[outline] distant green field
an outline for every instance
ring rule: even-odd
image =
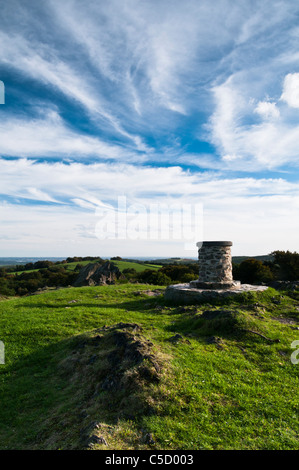
[[[121,271],[128,268],[132,268],[136,270],[136,272],[141,272],[147,269],[157,270],[162,267],[162,265],[144,264],[133,262],[124,261],[118,260],[111,260],[111,262],[117,266],[120,270]],[[76,262],[66,263],[57,264],[57,266],[61,266],[65,268],[66,270],[70,271],[74,271],[74,270],[78,264],[85,266],[91,263],[97,263],[97,259],[92,261],[80,261]],[[26,272],[30,273],[31,272],[37,271],[40,269],[31,269],[33,270],[20,271],[16,272],[12,272],[12,274],[21,274],[22,272]],[[43,268],[41,269],[45,269],[47,268]]]
[[[132,261],[120,260],[111,260],[121,271],[125,269],[132,268],[138,272],[142,272],[146,269],[159,270],[163,265],[174,264],[193,264],[199,261],[192,259],[168,258],[170,259],[153,260],[153,263],[140,263]],[[82,261],[67,263],[61,263],[56,266],[62,266],[69,271],[73,271],[78,264],[85,266],[90,263],[96,262],[97,260],[91,261]],[[231,259],[234,263],[238,264],[250,257],[244,256],[236,256]],[[269,261],[273,259],[269,254],[264,256],[259,256],[251,257],[262,261]],[[12,272],[12,274],[20,274],[24,271],[19,271],[17,272]],[[25,271],[27,272],[37,271],[37,269],[30,270]]]
[[[69,271],[73,271],[76,267],[79,264],[83,266],[84,266],[92,262],[93,263],[94,263],[98,260],[93,260],[95,261],[86,261],[78,262],[64,263],[60,263],[55,266],[61,266],[65,268],[65,269]],[[22,271],[15,271],[10,274],[20,274],[24,272],[30,273],[31,272],[42,270],[48,268],[37,268],[39,269],[34,269]]]
[[[132,262],[123,261],[119,260],[112,260],[113,264],[114,264],[122,271],[125,269],[132,268],[136,270],[136,272],[141,272],[147,269],[157,270],[161,268],[162,266],[163,265],[144,264]]]
[[[261,255],[259,256],[251,256],[253,257],[245,256],[233,256],[232,258],[232,262],[236,264],[239,264],[244,261],[251,258],[255,259],[262,262],[268,261],[266,262],[273,261],[274,257],[271,255]]]

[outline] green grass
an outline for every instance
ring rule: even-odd
[[[162,267],[161,265],[147,264],[142,264],[133,262],[129,262],[120,260],[112,260],[113,264],[114,264],[122,271],[125,269],[132,268],[136,270],[136,272],[141,272],[145,270],[146,269],[157,270],[161,268]]]
[[[27,449],[76,448],[81,428],[95,421],[100,422],[100,432],[108,442],[108,447],[96,443],[94,449],[243,449],[298,449],[298,376],[299,366],[289,361],[292,353],[291,343],[299,338],[298,309],[299,301],[271,289],[267,292],[241,298],[239,302],[227,300],[224,305],[208,304],[187,307],[166,305],[162,297],[150,297],[145,292],[158,286],[121,284],[109,286],[72,288],[48,292],[38,295],[0,301],[0,339],[5,343],[5,365],[0,365],[0,449]],[[89,394],[89,382],[98,380],[95,373],[77,378],[71,378],[61,372],[61,363],[72,355],[79,340],[97,335],[96,330],[120,322],[133,322],[142,326],[142,334],[153,343],[154,350],[165,359],[161,381],[140,392],[139,401],[151,401],[152,413],[141,413],[131,405],[131,417],[120,415],[117,419],[112,411],[96,404],[105,398],[105,391],[92,400]],[[226,310],[230,313],[208,318],[201,315],[206,311]],[[144,429],[153,436],[154,444],[146,443],[141,437]],[[175,334],[181,335],[176,343],[170,340]]]

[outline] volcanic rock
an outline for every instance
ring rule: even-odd
[[[76,280],[73,285],[74,287],[89,286],[101,285],[106,284],[114,284],[116,280],[121,279],[122,275],[121,271],[119,270],[117,266],[109,261],[107,261],[103,264],[97,263],[90,263],[86,266],[81,269]]]

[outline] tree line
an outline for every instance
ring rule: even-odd
[[[73,285],[82,266],[81,261],[96,261],[102,263],[106,262],[98,257],[75,257],[68,258],[63,262],[56,263],[49,261],[40,261],[22,266],[22,271],[15,268],[0,268],[0,295],[9,296],[30,294],[42,288],[49,287],[64,287]],[[244,260],[239,264],[233,264],[233,278],[247,284],[255,284],[268,283],[275,280],[292,281],[299,281],[299,254],[295,252],[285,251],[276,251],[272,253],[272,261],[261,261],[253,258]],[[198,266],[196,262],[193,264],[169,264],[162,266],[159,270],[146,269],[138,273],[134,268],[127,268],[122,271],[122,278],[119,282],[125,282],[144,283],[156,285],[169,285],[175,283],[186,283],[198,278]],[[67,264],[77,262],[77,264],[74,270],[69,270]]]
[[[244,284],[261,284],[279,280],[286,281],[299,281],[299,254],[295,252],[285,251],[275,251],[271,253],[272,261],[261,261],[254,258],[250,258],[243,261],[239,264],[233,263],[233,278],[240,281]],[[166,265],[156,271],[148,269],[140,273],[130,268],[122,271],[128,280],[139,282],[143,282],[160,285],[168,285],[174,283],[186,283],[197,278],[198,272],[198,264],[193,264],[181,265],[174,264],[170,265]]]
[[[102,265],[105,261],[98,257],[88,257],[70,257],[65,260],[56,262],[45,260],[38,261],[34,263],[28,263],[24,265],[20,265],[0,268],[0,295],[9,296],[19,295],[20,296],[35,292],[39,289],[47,287],[62,287],[71,286],[77,277],[79,272],[83,265],[79,262],[88,261],[96,261]],[[77,263],[74,270],[68,268],[69,263]]]
[[[63,264],[67,264],[75,262],[88,261],[92,261],[96,260],[100,262],[105,262],[99,257],[94,257],[89,256],[85,257],[69,257],[65,259],[67,260],[53,262],[48,260],[40,260],[36,262],[30,262],[23,265],[19,265],[2,268],[0,268],[3,272],[3,268],[7,273],[28,271],[32,270],[49,268],[55,266]]]
[[[277,280],[288,281],[299,281],[299,255],[297,252],[283,251],[278,250],[271,253],[273,260],[271,261],[261,261],[253,258],[242,261],[239,265],[233,264],[233,276],[235,280],[239,280],[243,283],[255,284],[266,283]]]

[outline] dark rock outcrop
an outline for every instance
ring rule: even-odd
[[[97,263],[91,263],[81,269],[76,280],[73,285],[74,287],[87,286],[91,286],[107,284],[113,284],[116,280],[121,278],[122,274],[118,267],[109,261],[107,261],[103,264]]]
[[[268,286],[273,288],[277,290],[292,290],[290,291],[298,290],[299,288],[299,280],[297,281],[281,281],[278,280],[268,283]]]

